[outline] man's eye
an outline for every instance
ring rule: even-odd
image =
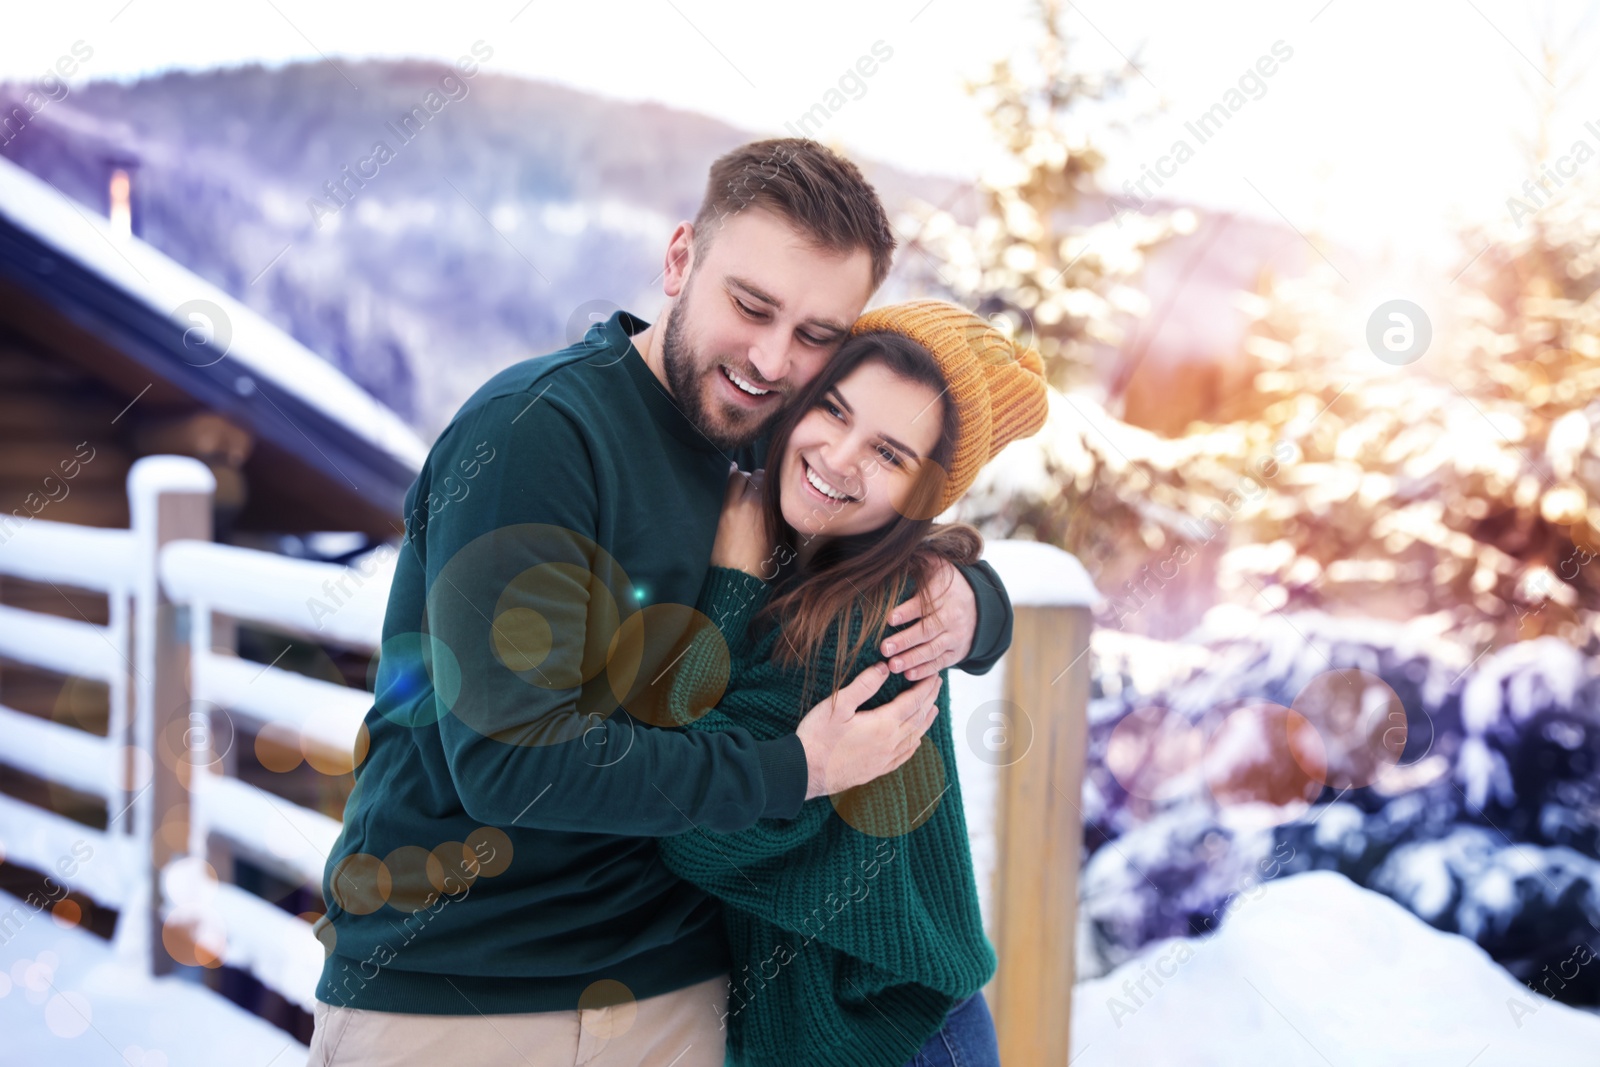
[[[804,333],[798,334],[803,343],[813,347],[824,347],[830,342],[826,339],[822,339],[811,336]]]
[[[762,312],[745,304],[745,303],[735,298],[734,302],[743,314],[751,318],[756,319],[764,317]]]

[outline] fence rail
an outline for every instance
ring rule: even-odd
[[[81,841],[95,857],[62,881],[118,912],[117,956],[144,972],[170,972],[175,930],[203,955],[241,969],[309,1012],[324,953],[307,921],[225,880],[213,881],[202,862],[218,844],[293,883],[316,888],[341,825],[333,818],[233,776],[212,745],[219,713],[253,733],[273,731],[312,752],[349,761],[372,701],[368,692],[240,658],[232,647],[237,625],[259,626],[365,654],[378,649],[393,561],[369,556],[359,571],[210,542],[212,476],[199,462],[172,456],[140,459],[128,475],[132,528],[107,531],[33,519],[0,548],[0,575],[75,587],[107,596],[108,625],[0,606],[0,656],[42,670],[104,682],[111,696],[105,737],[0,705],[0,764],[105,800],[108,820],[105,831],[0,794],[0,833],[10,861],[51,873],[69,845]],[[1018,607],[1013,650],[988,678],[953,677],[952,703],[985,921],[1002,963],[989,993],[1005,1056],[1019,1062],[1066,1062],[1081,818],[1076,803],[1083,768],[1091,585],[1075,559],[1047,546],[999,542],[987,551]]]
[[[132,866],[130,783],[142,762],[129,752],[130,684],[128,656],[131,643],[130,610],[136,548],[133,531],[92,528],[34,518],[9,532],[0,549],[0,575],[102,595],[106,598],[107,624],[35,613],[0,604],[0,658],[21,665],[105,684],[107,696],[107,733],[102,735],[0,704],[0,763],[35,778],[104,801],[107,823],[103,830],[5,795],[0,795],[0,841],[4,842],[7,861],[37,870],[102,906],[120,910],[138,902],[127,875]],[[140,949],[135,929],[118,929],[118,956],[130,957]]]

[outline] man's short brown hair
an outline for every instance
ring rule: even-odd
[[[715,160],[710,169],[705,196],[694,220],[697,251],[703,253],[721,220],[753,205],[773,211],[815,241],[819,247],[846,253],[863,248],[870,256],[874,291],[882,283],[890,268],[896,242],[883,207],[875,191],[853,163],[813,140],[796,138],[779,138],[747,143]]]

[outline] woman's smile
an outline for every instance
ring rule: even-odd
[[[803,457],[800,457],[801,470],[806,489],[821,500],[840,504],[857,503],[858,499],[837,487],[845,481],[820,474],[815,466]]]

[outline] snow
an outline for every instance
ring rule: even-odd
[[[1263,676],[1287,667],[1299,667],[1284,683],[1293,692],[1312,676],[1328,669],[1329,657],[1343,668],[1354,667],[1377,675],[1382,658],[1398,663],[1419,662],[1426,665],[1421,694],[1428,707],[1439,705],[1473,663],[1472,652],[1440,630],[1445,620],[1428,615],[1402,623],[1388,620],[1335,616],[1311,610],[1265,615],[1237,605],[1222,604],[1208,610],[1198,626],[1183,641],[1190,646],[1270,643],[1274,650],[1271,667],[1260,672]]]
[[[1096,628],[1091,636],[1096,668],[1095,684],[1106,699],[1091,700],[1090,725],[1111,718],[1120,718],[1125,711],[1122,696],[1134,701],[1141,694],[1147,697],[1179,688],[1183,681],[1198,673],[1216,658],[1214,651],[1198,644],[1161,641],[1136,634],[1105,628]]]
[[[1365,818],[1361,810],[1352,805],[1335,803],[1327,806],[1316,815],[1314,838],[1318,845],[1327,849],[1339,847],[1340,843],[1348,837],[1360,833]]]
[[[1596,713],[1579,696],[1591,679],[1591,667],[1577,649],[1553,636],[1508,645],[1479,663],[1461,692],[1461,720],[1465,735],[1455,773],[1471,805],[1480,810],[1492,801],[1508,807],[1516,802],[1516,793],[1505,755],[1490,744],[1491,740],[1503,742],[1519,737],[1531,719],[1558,708],[1593,722]],[[1559,743],[1563,730],[1570,742],[1575,734],[1581,739],[1576,723],[1552,723],[1551,739]]]
[[[7,539],[4,527],[0,527],[0,543],[5,549],[0,555],[0,572],[35,581],[51,582],[100,591],[126,591],[133,566],[134,541],[126,530],[97,528],[34,518],[16,527]]]
[[[192,458],[172,455],[155,455],[140,458],[129,470],[126,483],[130,499],[139,500],[152,498],[164,492],[199,494],[209,495],[215,491],[215,476],[205,465]]]
[[[196,857],[185,857],[166,867],[161,877],[165,906],[164,919],[188,928],[203,951],[196,955],[224,961],[229,966],[244,970],[309,1013],[314,1010],[315,992],[325,957],[324,948],[313,934],[311,924],[236,886],[219,883],[209,865]]]
[[[1553,1002],[1517,982],[1468,939],[1434,930],[1392,901],[1330,872],[1312,872],[1264,882],[1259,892],[1242,895],[1218,933],[1204,939],[1173,939],[1155,943],[1105,977],[1080,983],[1074,991],[1072,1067],[1116,1067],[1139,1063],[1176,1067],[1464,1067],[1523,1067],[1529,1064],[1578,1062],[1600,1045],[1600,1018]]]
[[[114,748],[111,741],[78,728],[19,711],[0,704],[0,735],[6,738],[6,744],[0,747],[0,762],[46,780],[60,783],[90,795],[119,796],[125,784],[113,758],[122,749]]]
[[[1577,692],[1587,679],[1588,671],[1583,657],[1575,648],[1555,637],[1548,636],[1509,645],[1484,662],[1474,673],[1463,691],[1462,706],[1463,724],[1469,732],[1480,734],[1489,731],[1506,712],[1514,722],[1522,722],[1550,705],[1569,707],[1575,704]]]
[[[1077,924],[1077,972],[1080,979],[1099,976],[1136,955],[1146,943],[1212,927],[1224,918],[1229,899],[1252,892],[1263,879],[1276,876],[1294,852],[1283,845],[1275,852],[1270,829],[1257,814],[1265,805],[1239,805],[1215,812],[1196,805],[1184,805],[1154,817],[1096,850],[1082,869]]]
[[[411,468],[419,471],[428,448],[395,414],[331,365],[251,309],[141,240],[120,235],[106,219],[71,202],[51,186],[10,161],[0,158],[0,216],[188,331],[199,325],[192,317],[176,313],[185,307],[210,305],[225,317],[213,336],[226,338],[225,356],[252,376],[267,380]]]
[[[39,871],[109,907],[123,907],[128,899],[132,871],[137,868],[126,835],[109,834],[0,793],[0,860]],[[5,908],[0,913],[0,948],[7,946],[5,925],[12,904],[0,893]],[[20,913],[38,917],[30,904],[24,903]],[[46,886],[53,895],[60,891]]]
[[[381,641],[384,614],[399,552],[387,544],[351,566],[294,559],[240,547],[194,541],[178,541],[163,550],[160,566],[162,583],[173,600],[205,603],[212,610],[240,618],[283,626],[321,639],[364,649],[375,649]]]
[[[1536,916],[1550,939],[1564,943],[1569,934],[1561,928],[1568,920],[1577,923],[1577,936],[1587,937],[1600,915],[1600,901],[1593,895],[1600,884],[1600,863],[1569,848],[1509,842],[1492,828],[1459,825],[1444,837],[1403,845],[1393,851],[1371,877],[1370,887],[1403,903],[1424,918],[1481,941],[1504,933],[1526,913]],[[1576,909],[1577,915],[1566,915],[1566,909]]]
[[[1086,570],[1077,558],[1054,546],[1032,541],[997,540],[986,543],[983,559],[992,565],[1000,576],[1013,606],[1092,606],[1100,596]]]
[[[114,962],[110,944],[76,927],[63,928],[45,917],[35,917],[0,947],[0,1033],[5,1037],[0,1062],[31,1065],[129,1064],[141,1067],[214,1067],[218,1064],[246,1064],[250,1067],[301,1067],[309,1050],[284,1032],[194,982],[178,976],[149,979]],[[0,909],[9,910],[16,901],[0,892]]]
[[[970,675],[957,670],[949,673],[950,704],[958,786],[961,794],[981,912],[986,930],[993,931],[993,880],[998,864],[997,813],[1001,768],[984,757],[985,753],[970,740],[974,735],[974,717],[981,709],[992,710],[994,703],[1002,699],[1007,659],[1003,657],[986,675]],[[976,728],[981,739],[981,721]]]
[[[1446,853],[1457,850],[1461,844],[1452,840],[1425,842],[1402,847],[1387,859],[1374,877],[1373,884],[1389,895],[1405,901],[1414,912],[1424,919],[1433,920],[1440,919],[1454,898],[1455,883]]]
[[[0,656],[65,675],[89,678],[113,684],[127,667],[116,645],[111,643],[109,629],[77,619],[28,611],[0,604]]]
[[[208,830],[230,839],[249,855],[294,876],[309,885],[320,885],[326,860],[342,827],[339,821],[296,804],[240,780],[216,774],[196,772],[195,788],[200,804],[199,813]]]
[[[246,718],[256,727],[273,722],[292,730],[291,739],[335,753],[349,753],[355,748],[364,717],[373,704],[372,694],[363,689],[340,685],[285,669],[213,652],[200,652],[191,656],[193,700],[212,703],[211,714]]]

